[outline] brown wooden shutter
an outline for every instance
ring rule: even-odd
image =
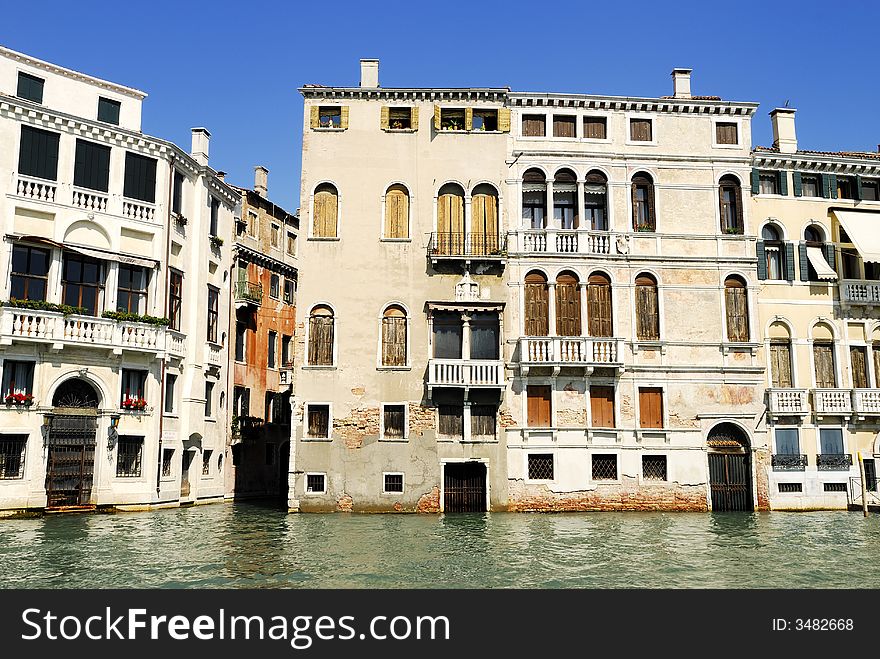
[[[333,348],[334,318],[331,316],[312,316],[309,320],[309,365],[332,365],[333,361]]]
[[[471,209],[471,246],[473,254],[486,254],[485,227],[486,229],[486,195],[479,194],[472,196]]]
[[[449,215],[450,223],[450,229],[452,233],[460,235],[464,233],[464,200],[462,196],[457,194],[449,195],[450,201],[450,211]]]
[[[404,190],[399,187],[394,187],[386,192],[385,205],[385,227],[384,234],[385,238],[395,239],[399,239],[408,237],[408,195]]]
[[[872,350],[874,367],[875,387],[877,387],[877,382],[880,382],[880,343],[873,343],[872,346]]]
[[[656,228],[655,195],[655,186],[651,183],[647,185],[647,209],[648,221],[654,231]]]
[[[383,350],[382,364],[388,366],[404,366],[406,363],[406,317],[384,317],[382,323],[382,342]]]
[[[437,132],[441,130],[441,109],[439,105],[434,105],[434,128]]]
[[[504,132],[510,132],[511,124],[511,112],[509,108],[499,108],[497,116],[497,126],[499,131]]]
[[[418,130],[419,126],[419,111],[418,107],[411,107],[411,130]]]
[[[749,329],[747,299],[747,293],[745,288],[741,284],[736,286],[727,285],[725,289],[725,294],[728,340],[734,342],[744,342],[749,340]]]
[[[549,308],[548,301],[549,295],[547,283],[539,275],[528,275],[525,281],[525,331],[527,336],[548,336],[549,332]]]
[[[834,369],[833,349],[833,345],[829,343],[814,343],[813,349],[816,384],[817,388],[834,388],[836,381]]]
[[[792,388],[790,349],[790,345],[787,343],[771,343],[770,350],[771,374],[771,385],[775,388]]]
[[[556,288],[556,335],[570,337],[581,336],[581,319],[580,298],[577,281],[574,277],[567,275],[562,275],[557,279]]]
[[[636,281],[636,305],[637,337],[642,340],[659,340],[659,307],[656,283],[647,278],[641,278]]]
[[[325,237],[325,220],[326,212],[324,208],[325,197],[325,193],[319,192],[314,195],[313,214],[313,236],[318,237]]]
[[[850,351],[852,374],[852,383],[854,388],[868,388],[868,381],[866,357],[866,348],[861,346],[851,346]]]
[[[380,128],[384,130],[388,130],[390,126],[390,108],[387,106],[382,106],[380,116]]]
[[[314,212],[313,235],[317,237],[336,237],[337,233],[337,196],[334,192],[323,190],[315,194],[314,199]]]
[[[342,106],[340,109],[340,127],[343,129],[347,129],[349,126],[349,106]]]
[[[614,388],[609,386],[590,386],[590,393],[591,415],[591,423],[592,427],[605,428],[611,428],[615,427],[614,403]]]
[[[662,389],[658,388],[639,388],[639,424],[641,428],[663,428],[663,422]]]
[[[320,127],[319,106],[311,106],[310,111],[310,127],[314,129]]]
[[[531,385],[527,387],[527,406],[528,426],[533,427],[551,427],[551,387],[542,385],[541,386]]]
[[[465,110],[465,130],[470,131],[473,127],[473,108],[467,107]]]
[[[601,276],[591,276],[587,288],[588,321],[589,335],[595,337],[611,337],[613,333],[612,319],[611,288],[607,279]]]

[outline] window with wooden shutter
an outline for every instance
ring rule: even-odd
[[[471,406],[471,432],[472,438],[490,439],[494,439],[496,435],[497,415],[497,405],[479,405],[475,404]]]
[[[834,388],[836,384],[835,370],[834,366],[833,343],[829,342],[814,342],[813,347],[814,365],[816,385],[817,388]]]
[[[22,125],[21,130],[19,159],[18,170],[19,174],[56,181],[57,177],[59,142],[60,138],[58,133],[47,131]]]
[[[23,72],[18,72],[17,87],[16,96],[40,104],[43,102],[43,93],[45,80],[36,76]]]
[[[414,108],[404,107],[393,107],[383,106],[381,109],[381,128],[388,130],[407,130],[412,128],[412,115]]]
[[[615,428],[614,400],[614,387],[610,386],[591,386],[589,390],[591,413],[591,421],[592,427],[603,428]]]
[[[329,405],[323,404],[308,404],[306,416],[307,436],[311,438],[330,438],[330,420]]]
[[[549,289],[546,278],[542,273],[534,272],[526,276],[524,284],[525,312],[525,336],[549,336]]]
[[[437,253],[445,255],[464,254],[464,191],[458,184],[446,184],[439,189],[437,207],[437,235],[434,247]]]
[[[775,341],[770,344],[771,385],[775,388],[790,388],[794,385],[792,383],[791,360],[791,352],[790,343],[786,341]]]
[[[875,388],[880,380],[880,342],[876,342],[872,344],[871,350],[873,358],[874,373],[875,381]]]
[[[652,120],[648,119],[630,119],[630,141],[652,141]]]
[[[635,285],[636,318],[637,324],[637,337],[641,340],[656,340],[660,339],[659,328],[659,305],[657,283],[653,276],[646,274],[641,274],[636,278]]]
[[[741,191],[739,181],[730,174],[721,178],[719,185],[719,207],[721,227],[722,232],[728,234],[743,234],[743,215]]]
[[[638,173],[632,178],[631,192],[632,198],[633,230],[638,231],[644,231],[651,232],[656,230],[655,204],[654,197],[654,187],[652,178],[647,173]]]
[[[337,238],[338,204],[338,194],[336,188],[330,184],[321,184],[315,189],[313,208],[313,237],[322,238]]]
[[[407,357],[406,353],[407,339],[407,321],[405,312],[400,306],[390,306],[384,311],[382,322],[382,366],[405,366]]]
[[[551,392],[551,387],[543,385],[529,385],[527,388],[527,418],[529,427],[550,427],[552,423]]]
[[[156,159],[126,151],[124,177],[124,188],[123,193],[125,197],[153,203],[155,202],[156,186],[156,171],[157,163]]]
[[[639,388],[639,426],[642,428],[663,428],[663,393],[661,388]]]
[[[572,337],[581,336],[581,312],[580,295],[577,278],[571,274],[563,273],[558,276],[556,282],[556,336]]]
[[[405,239],[409,237],[409,197],[407,189],[401,185],[394,185],[388,188],[385,197],[385,225],[384,238],[389,239]]]
[[[544,137],[546,134],[546,115],[522,115],[522,135],[525,137]]]
[[[606,139],[606,128],[607,126],[605,117],[584,117],[583,122],[584,134],[584,138],[591,139]]]
[[[473,190],[471,202],[471,216],[470,253],[476,255],[487,255],[500,253],[498,222],[498,204],[497,193],[491,185],[481,184]]]
[[[441,438],[462,440],[464,435],[464,416],[463,405],[459,404],[450,405],[442,404],[438,406],[438,434]]]
[[[725,280],[725,305],[728,341],[735,342],[745,342],[749,340],[749,329],[747,295],[747,290],[744,281],[738,277],[730,277]]]
[[[498,131],[498,109],[474,109],[471,113],[470,123],[467,130],[480,131]]]
[[[469,108],[439,108],[439,125],[438,130],[443,131],[459,131],[466,130],[466,121],[472,116]]]
[[[510,132],[511,122],[511,112],[509,108],[499,108],[498,113],[498,130],[501,132]]]
[[[334,326],[334,318],[332,310],[325,306],[316,306],[311,313],[309,319],[308,365],[333,365]]]
[[[553,136],[556,137],[572,138],[576,137],[576,117],[572,115],[553,115]]]
[[[388,439],[402,439],[406,437],[406,409],[404,405],[397,405],[387,404],[383,406],[383,436]]]
[[[589,277],[587,289],[587,310],[589,335],[595,337],[609,337],[613,336],[611,283],[607,276],[598,272]]]
[[[852,377],[852,384],[853,388],[868,388],[867,355],[867,350],[865,346],[851,346],[850,350]]]
[[[99,97],[98,104],[97,117],[98,121],[119,125],[120,118],[121,104],[120,102],[115,100]]]
[[[105,192],[109,191],[110,147],[83,140],[77,139],[76,144],[74,172],[74,186]]]
[[[738,144],[737,129],[737,124],[730,122],[718,122],[715,124],[716,132],[716,144],[734,145]]]

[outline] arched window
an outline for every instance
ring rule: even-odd
[[[659,340],[660,336],[659,325],[659,304],[656,278],[647,273],[642,273],[635,279],[635,295],[637,330],[637,338],[641,340]]]
[[[407,189],[402,185],[391,185],[386,192],[385,199],[384,238],[389,239],[405,239],[409,237],[409,195]]]
[[[609,337],[613,335],[611,281],[604,273],[594,273],[588,278],[587,297],[588,327],[590,336],[597,337]]]
[[[392,305],[384,310],[382,321],[382,366],[405,366],[407,362],[407,322],[405,310],[396,305]]]
[[[800,256],[800,281],[811,281],[815,282],[838,279],[835,269],[836,262],[834,246],[824,244],[824,233],[820,226],[810,225],[804,231],[804,243],[799,246]]]
[[[549,336],[549,290],[546,277],[541,272],[531,272],[526,276],[524,285],[525,307],[525,336]]]
[[[475,187],[472,193],[471,206],[471,254],[482,255],[500,253],[498,221],[498,201],[497,192],[493,186],[486,184],[482,184]]]
[[[538,229],[546,228],[546,179],[544,174],[541,170],[532,168],[526,171],[523,176],[523,188],[522,211],[523,224],[525,228]]]
[[[830,326],[825,323],[819,323],[812,329],[815,382],[817,388],[835,388],[837,384],[835,362],[834,335]]]
[[[464,254],[465,221],[464,214],[464,190],[458,184],[450,183],[441,187],[438,194],[437,211],[437,238],[436,245],[438,253],[447,255]]]
[[[781,235],[778,229],[770,224],[766,224],[762,230],[762,241],[758,242],[759,248],[759,272],[764,267],[764,278],[770,280],[783,280],[786,272],[785,251],[785,245],[781,239]],[[762,249],[764,253],[762,262],[760,253]]]
[[[322,238],[337,238],[338,210],[338,195],[337,190],[333,185],[325,183],[318,186],[315,190],[314,198],[313,225],[312,236]]]
[[[633,176],[631,186],[632,200],[633,230],[638,231],[654,232],[656,228],[654,189],[653,179],[647,173],[641,172]]]
[[[725,306],[728,341],[735,342],[745,342],[749,340],[749,328],[747,290],[745,281],[740,276],[730,276],[725,281]]]
[[[565,272],[557,276],[555,289],[556,297],[556,335],[569,337],[581,336],[581,314],[580,293],[578,289],[578,279],[574,274]]]
[[[793,388],[791,360],[791,339],[789,330],[783,323],[775,322],[769,327],[770,345],[770,353],[769,357],[771,377],[771,387],[776,388]]]
[[[719,202],[721,231],[726,234],[742,234],[744,230],[742,201],[740,181],[734,176],[726,175],[721,178],[719,184]]]
[[[584,187],[585,217],[585,228],[597,231],[609,231],[609,225],[607,213],[607,180],[604,173],[594,170],[587,174]]]
[[[578,227],[577,196],[577,176],[569,169],[560,169],[554,177],[553,194],[554,226],[561,229],[574,229]]]
[[[308,365],[333,365],[334,327],[334,315],[332,310],[323,304],[313,307],[309,318]]]

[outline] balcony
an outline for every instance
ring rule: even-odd
[[[611,232],[584,230],[540,229],[536,230],[524,230],[516,232],[516,251],[521,253],[607,255],[616,253],[617,234]]]
[[[491,261],[502,262],[506,257],[506,237],[473,233],[431,233],[428,248],[428,255],[433,263],[443,260]]]
[[[808,465],[808,459],[806,455],[788,454],[774,454],[771,458],[771,463],[773,471],[804,471]]]
[[[428,379],[427,384],[429,392],[435,387],[476,388],[501,388],[505,386],[504,371],[504,362],[500,360],[472,360],[431,358],[428,364]]]
[[[804,389],[780,388],[772,388],[767,390],[769,407],[769,414],[774,417],[785,416],[799,416],[806,415],[810,410],[808,400],[808,390]]]
[[[817,457],[817,468],[821,471],[849,471],[853,463],[851,454],[819,454]]]
[[[839,285],[839,295],[841,303],[846,306],[861,307],[867,307],[880,306],[880,281],[862,280],[842,280]]]
[[[880,389],[853,389],[852,395],[853,412],[860,418],[864,418],[868,416],[880,416]]]
[[[624,340],[620,338],[572,337],[520,337],[519,342],[519,361],[522,374],[526,375],[531,366],[552,366],[556,372],[562,367],[584,367],[591,371],[594,367],[608,367],[623,369],[623,350]]]
[[[167,337],[167,351],[170,355],[183,358],[186,354],[186,342],[185,344],[186,335],[174,330],[169,329],[166,331]]]
[[[60,312],[8,307],[3,307],[0,312],[0,345],[9,345],[15,342],[31,342],[52,344],[52,349],[59,350],[67,346],[89,346],[111,349],[114,354],[121,354],[122,350],[156,353],[163,353],[166,349],[167,328],[150,324],[133,322],[119,322],[109,319],[76,315],[64,315]]]
[[[262,284],[245,281],[236,281],[234,287],[234,303],[237,308],[250,304],[258,307],[261,306],[263,291]]]
[[[817,415],[848,415],[852,413],[852,394],[850,389],[813,389],[813,402],[814,410]]]

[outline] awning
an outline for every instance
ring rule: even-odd
[[[115,261],[121,263],[140,266],[152,269],[158,267],[159,263],[157,260],[90,247],[66,243],[60,243],[50,239],[38,236],[26,235],[19,236],[8,234],[7,239],[22,242],[34,243],[67,250],[97,259]]]
[[[833,213],[845,230],[865,262],[880,263],[880,212],[863,212],[832,210]]]
[[[827,262],[820,248],[818,247],[806,246],[807,256],[818,278],[822,280],[837,280],[837,275]]]

